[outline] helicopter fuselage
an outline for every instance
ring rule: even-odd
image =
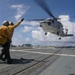
[[[64,33],[64,29],[62,23],[59,21],[52,19],[48,19],[40,22],[40,27],[42,27],[42,28],[45,32],[45,33],[49,32],[53,34],[57,34],[56,35],[64,37],[69,36],[74,36],[72,34],[68,35],[66,31],[66,33]]]

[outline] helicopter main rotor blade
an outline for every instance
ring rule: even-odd
[[[55,19],[54,15],[53,15],[49,9],[49,8],[44,0],[34,0],[41,8],[45,10],[47,14]]]
[[[41,21],[46,19],[26,19],[29,21]]]

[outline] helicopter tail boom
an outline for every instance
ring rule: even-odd
[[[71,36],[72,38],[73,34],[65,34],[60,36],[65,37],[70,37]]]

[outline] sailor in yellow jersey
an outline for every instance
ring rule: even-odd
[[[8,37],[11,41],[13,35],[14,29],[18,26],[19,26],[22,21],[24,20],[24,18],[22,19],[17,23],[15,25],[13,22],[9,22],[9,27],[8,25],[9,31],[10,36]]]
[[[21,19],[17,24],[13,24],[13,26],[11,22],[10,25],[8,23],[7,30],[7,35],[6,35],[8,40],[7,43],[6,43],[3,45],[1,45],[5,48],[2,50],[2,55],[1,53],[0,58],[4,58],[3,57],[5,54],[5,58],[3,60],[7,59],[7,63],[9,64],[12,63],[12,59],[11,59],[9,51],[10,47],[11,40],[13,33],[14,29],[18,26],[20,25],[20,24],[24,19],[25,18]]]
[[[6,60],[7,58],[7,63],[11,63],[12,62],[10,56],[9,52],[10,46],[10,40],[8,38],[10,35],[8,29],[9,22],[8,21],[4,21],[2,25],[1,27],[0,25],[0,39],[3,39],[1,40],[0,41],[0,43],[2,46],[3,47],[2,52],[0,55],[0,59],[3,60],[3,56],[5,53]]]
[[[0,44],[3,45],[6,43],[7,39],[8,35],[9,37],[8,32],[8,27],[6,27],[10,24],[9,23],[8,21],[4,21],[2,25],[1,27],[0,25]]]

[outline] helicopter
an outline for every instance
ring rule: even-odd
[[[64,31],[63,24],[58,20],[61,18],[56,18],[52,13],[46,3],[45,0],[34,0],[36,3],[38,5],[51,17],[53,18],[41,19],[34,19],[32,20],[39,21],[40,21],[40,27],[42,27],[42,28],[45,33],[46,36],[48,32],[49,32],[58,36],[59,36],[59,39],[61,39],[61,37],[66,37],[73,36],[73,34],[68,34],[68,29],[65,29],[65,33]]]

